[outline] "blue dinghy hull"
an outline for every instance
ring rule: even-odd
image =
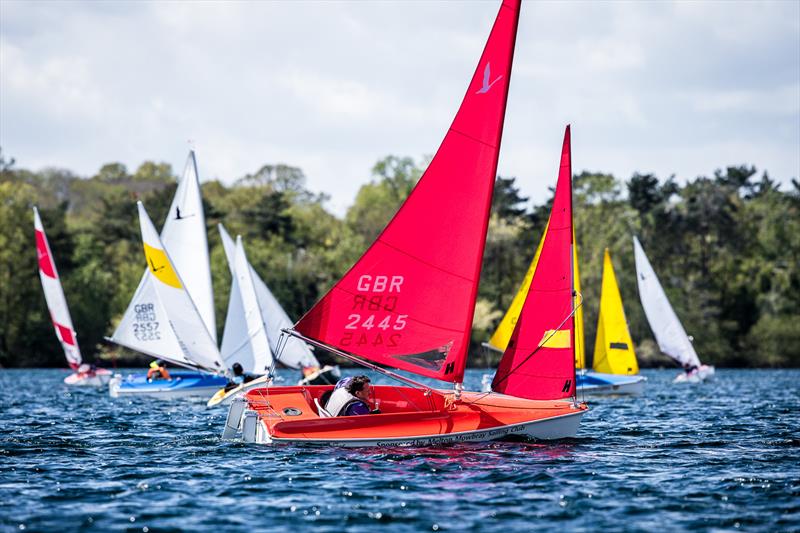
[[[588,394],[623,394],[638,395],[643,393],[646,380],[645,376],[637,375],[625,375],[607,374],[592,372],[579,372],[577,375],[577,387],[579,391]]]
[[[228,381],[225,377],[214,375],[188,371],[174,371],[170,373],[172,379],[168,380],[159,379],[155,380],[147,380],[146,374],[131,374],[123,378],[123,376],[117,373],[109,383],[109,396],[116,398],[120,397],[139,396],[151,397],[163,399],[169,399],[189,397],[210,397],[221,388],[225,386]]]

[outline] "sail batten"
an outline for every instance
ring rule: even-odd
[[[461,382],[463,378],[503,126],[519,11],[519,0],[507,0],[500,9],[478,64],[459,109],[439,148],[420,180],[390,222],[364,254],[343,277],[295,326],[298,333],[321,343],[377,363],[445,381]]]

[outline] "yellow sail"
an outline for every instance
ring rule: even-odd
[[[512,302],[506,313],[489,341],[490,346],[504,352],[510,339],[528,292],[538,261],[547,231],[546,227],[535,253],[534,257]],[[579,306],[575,316],[575,344],[576,366],[579,370],[585,368],[585,361],[583,311]],[[577,245],[574,256],[574,267],[575,289],[580,294]],[[580,299],[576,297],[576,306]]]
[[[605,252],[599,313],[595,348],[593,369],[599,373],[631,375],[638,374],[639,369],[623,308],[621,297],[608,249]]]
[[[575,315],[575,361],[576,369],[585,369],[585,353],[584,328],[583,305],[581,305],[581,296],[576,296],[574,304],[577,308]],[[573,242],[575,242],[575,251],[573,255],[574,281],[574,288],[577,294],[581,295],[581,289],[578,262],[578,247],[573,233]]]
[[[537,248],[534,257],[512,302],[506,313],[489,341],[490,346],[502,352],[505,350],[512,335],[518,318],[527,295],[539,258],[547,231],[546,227]]]

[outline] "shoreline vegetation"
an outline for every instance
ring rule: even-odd
[[[610,248],[631,333],[641,368],[676,367],[657,348],[639,303],[630,236],[638,235],[669,297],[703,361],[721,367],[800,367],[800,182],[795,178],[783,186],[752,166],[731,167],[685,181],[637,173],[625,181],[608,174],[584,171],[574,177],[574,212],[584,303],[587,363],[592,362],[604,248]],[[145,161],[133,173],[120,163],[105,164],[88,179],[63,169],[25,170],[0,152],[0,367],[63,367],[65,362],[51,325],[38,277],[31,206],[39,207],[85,358],[121,367],[142,365],[150,359],[102,341],[122,316],[145,268],[136,215],[136,200],[142,200],[157,225],[162,224],[178,181],[169,164]],[[226,185],[216,180],[202,182],[218,327],[223,328],[231,280],[216,226],[222,222],[232,235],[242,234],[250,261],[294,320],[312,306],[373,241],[421,176],[427,161],[389,155],[377,162],[342,219],[326,210],[326,196],[307,190],[302,170],[285,164],[267,165]],[[543,231],[552,200],[537,206],[522,196],[514,177],[497,177],[474,324],[470,367],[495,365],[499,354],[488,357],[479,344],[490,336],[516,292]]]

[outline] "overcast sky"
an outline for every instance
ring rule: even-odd
[[[20,1],[0,0],[0,147],[23,168],[63,167],[89,177],[104,163],[120,160],[133,170],[144,160],[167,161],[180,172],[191,139],[196,149],[201,177],[229,183],[267,163],[283,162],[303,168],[310,189],[331,194],[330,208],[342,215],[377,159],[389,154],[419,157],[435,152],[463,96],[499,6],[499,1],[356,1],[230,2]],[[573,123],[573,170],[600,170],[627,179],[635,170],[684,179],[713,174],[715,167],[751,163],[783,182],[800,175],[800,1],[774,2],[527,2],[523,4],[498,173],[519,178],[523,193],[540,202],[555,182],[563,126]]]

